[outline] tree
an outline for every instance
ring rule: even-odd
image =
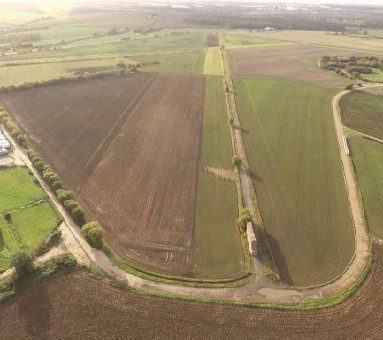
[[[22,251],[15,254],[12,260],[12,265],[15,267],[16,277],[18,280],[23,279],[33,274],[33,273],[35,269],[32,257],[28,254]]]
[[[10,222],[12,219],[11,213],[8,211],[7,211],[3,213],[3,217],[6,221]]]
[[[81,229],[83,234],[88,242],[91,246],[97,249],[101,249],[103,246],[103,242],[104,230],[101,226],[97,221],[92,221],[83,225]]]
[[[242,163],[242,159],[237,155],[234,155],[232,158],[232,162],[234,166],[235,167],[239,168],[240,167]]]

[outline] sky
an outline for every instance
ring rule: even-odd
[[[320,4],[349,4],[378,5],[383,5],[383,0],[222,0],[225,2],[231,2],[235,1],[240,2],[277,3],[297,3]],[[0,0],[0,3],[20,2],[24,2],[34,3],[38,2],[43,3],[57,4],[57,1],[64,2],[76,2],[76,0],[15,0]],[[219,2],[219,0],[143,0],[146,2],[184,2],[188,1],[193,2],[207,2],[211,3],[216,1]],[[136,2],[141,0],[125,0],[125,2]],[[92,1],[98,1],[107,2],[107,0],[89,0]]]

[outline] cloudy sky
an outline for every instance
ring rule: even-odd
[[[188,1],[193,2],[207,2],[211,3],[217,1],[234,2],[232,1],[243,2],[247,2],[270,3],[298,3],[321,4],[346,4],[383,5],[383,0],[144,0],[142,1],[155,3],[156,2],[184,2]],[[0,0],[0,3],[20,2],[45,3],[49,3],[66,2],[74,3],[78,1],[74,0]],[[96,2],[100,1],[102,2],[106,2],[109,0],[87,0],[91,2],[93,1]],[[136,2],[141,0],[125,0],[126,2]],[[86,2],[86,0],[78,0],[81,2]],[[124,1],[124,0],[119,0],[120,1]]]

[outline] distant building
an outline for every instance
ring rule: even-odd
[[[9,153],[11,149],[11,145],[7,139],[6,138],[0,130],[0,155],[5,155]]]
[[[266,27],[265,26],[264,31],[272,31],[275,29],[272,27]]]

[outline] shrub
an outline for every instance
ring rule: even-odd
[[[234,119],[235,118],[231,117],[229,119],[229,124],[232,125],[234,124]]]
[[[10,222],[12,219],[11,213],[8,211],[7,211],[3,213],[3,217],[6,221]]]
[[[354,85],[350,84],[346,86],[345,89],[346,90],[352,90],[353,88],[353,86]]]
[[[57,200],[58,198],[59,202],[63,204],[63,202],[69,200],[73,200],[73,194],[69,190],[63,189],[58,189],[56,192]]]
[[[27,140],[25,136],[26,135],[22,135],[22,134],[18,136],[17,141],[22,148],[26,148],[28,144],[27,145]]]
[[[43,173],[45,165],[45,163],[40,159],[35,162],[33,162],[33,163],[35,167],[39,173]]]
[[[92,221],[85,224],[84,225],[81,230],[86,239],[91,246],[97,249],[101,249],[103,246],[103,242],[104,230],[97,221]]]
[[[65,200],[63,203],[64,208],[70,213],[75,210],[75,209],[79,207],[79,203],[72,199],[67,199],[69,200]]]
[[[232,158],[232,162],[234,166],[235,167],[239,168],[240,167],[242,163],[242,159],[237,155],[234,155]]]
[[[71,214],[73,219],[75,223],[79,225],[80,226],[84,225],[87,222],[85,214],[85,212],[80,206],[76,208],[71,212]]]
[[[239,217],[237,221],[237,223],[241,228],[245,229],[246,227],[247,222],[251,221],[251,215],[248,209],[242,209],[240,213]]]
[[[33,260],[31,256],[24,252],[20,252],[15,254],[12,260],[12,266],[15,266],[16,278],[20,280],[27,277],[33,274],[35,268],[34,265]]]

